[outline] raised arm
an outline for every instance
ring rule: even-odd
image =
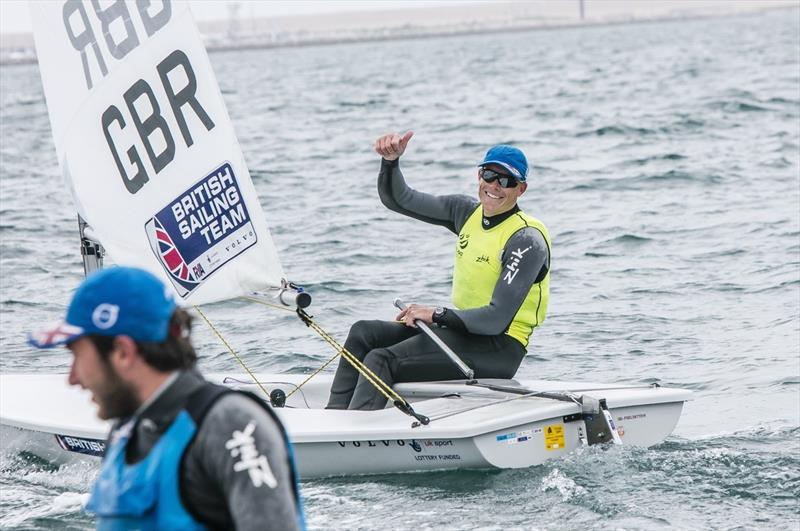
[[[378,179],[378,193],[383,204],[391,210],[424,222],[446,227],[453,233],[458,234],[465,221],[478,205],[476,200],[464,195],[449,195],[437,196],[417,191],[408,186],[399,167],[399,158],[404,152],[408,141],[414,133],[410,130],[402,137],[394,132],[378,138],[375,143],[375,151],[383,157]]]

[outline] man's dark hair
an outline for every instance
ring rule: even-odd
[[[194,367],[198,359],[190,338],[192,318],[186,311],[177,307],[170,320],[167,339],[162,342],[135,342],[140,355],[148,365],[161,372],[182,369],[189,369]],[[113,348],[114,336],[91,334],[86,336],[93,344],[103,358],[107,358]]]

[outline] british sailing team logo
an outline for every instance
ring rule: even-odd
[[[145,223],[144,227],[152,250],[167,273],[179,296],[185,299],[216,271],[226,263],[257,243],[257,236],[231,165],[224,164],[197,182],[164,207]]]

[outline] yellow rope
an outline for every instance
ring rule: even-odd
[[[314,330],[328,343],[337,351],[337,354],[312,374],[292,391],[287,396],[287,398],[301,387],[341,355],[371,384],[386,398],[393,402],[399,401],[404,404],[408,403],[356,357],[346,349],[324,330],[305,312],[299,309],[295,310],[287,307],[269,303],[259,299],[247,297],[243,297],[244,299],[267,306],[297,313],[299,317],[303,320],[305,324]]]
[[[260,304],[277,309],[294,313],[295,311],[294,309],[286,306],[270,303],[260,299],[251,297],[244,296],[239,298]]]
[[[194,310],[202,317],[211,329],[228,349],[229,351],[240,364],[267,397],[269,397],[269,393],[267,391],[250,370],[238,354],[234,350],[221,334],[201,310],[198,306],[193,306]]]
[[[286,395],[286,400],[290,397],[304,385],[339,357],[340,353],[338,353],[335,355],[324,364],[316,370],[310,375],[302,382]]]
[[[399,401],[406,404],[406,401],[401,397],[372,371],[319,326],[305,313],[304,321],[308,320],[307,325],[313,329],[327,342],[334,348],[338,350],[337,356],[341,355],[370,383],[386,398],[392,402]]]

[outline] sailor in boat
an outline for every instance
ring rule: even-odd
[[[101,419],[118,419],[109,436],[103,463],[86,508],[97,516],[98,529],[213,529],[289,530],[305,528],[291,449],[286,434],[275,414],[257,398],[206,382],[195,368],[197,357],[190,341],[191,317],[177,306],[164,285],[152,274],[136,268],[114,267],[90,275],[76,291],[63,323],[30,336],[30,342],[41,349],[65,344],[73,354],[68,383],[90,390]]]
[[[457,235],[452,292],[452,306],[433,307],[411,304],[396,317],[401,322],[357,321],[350,329],[345,347],[386,383],[459,379],[464,376],[447,356],[414,324],[417,320],[436,325],[434,332],[464,360],[477,378],[513,378],[525,354],[532,332],[544,320],[548,304],[550,272],[550,238],[544,223],[520,210],[516,202],[528,188],[528,162],[522,150],[508,145],[497,145],[489,149],[477,169],[478,199],[462,195],[435,196],[414,190],[406,184],[398,162],[414,132],[390,133],[376,139],[375,150],[382,158],[378,181],[379,196],[386,207],[401,214],[446,228]],[[372,410],[386,407],[386,399],[343,358],[337,367],[327,408]]]

